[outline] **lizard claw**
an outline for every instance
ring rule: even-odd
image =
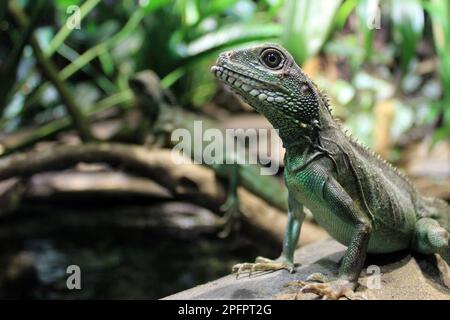
[[[296,285],[301,287],[300,292],[305,293],[313,293],[325,300],[330,299],[336,300],[340,298],[345,297],[348,299],[367,299],[366,297],[355,294],[356,283],[343,279],[336,279],[338,280],[329,281],[321,283],[310,283],[302,281],[297,281],[293,283],[289,283],[288,285]],[[318,274],[314,274],[309,277],[307,281],[312,280],[324,280],[325,276]]]
[[[329,281],[328,277],[321,273],[313,273],[307,277],[306,281],[310,281],[324,283],[329,282]]]
[[[255,263],[242,263],[234,265],[231,272],[236,273],[236,279],[242,273],[248,272],[250,277],[253,272],[275,271],[283,269],[287,269],[291,274],[294,270],[294,263],[290,262],[285,259],[281,258],[274,260],[262,257],[258,257],[255,259]]]

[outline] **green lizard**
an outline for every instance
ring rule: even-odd
[[[222,53],[211,71],[257,111],[265,116],[278,131],[285,149],[285,183],[288,189],[288,219],[281,257],[275,260],[258,257],[254,263],[242,263],[233,267],[234,272],[288,269],[294,271],[293,255],[304,217],[303,205],[310,209],[315,219],[334,238],[348,247],[340,265],[338,277],[331,281],[321,274],[314,274],[300,284],[303,292],[312,292],[325,298],[351,297],[354,293],[367,253],[385,253],[408,249],[427,254],[437,253],[450,265],[450,206],[442,200],[421,196],[407,179],[388,163],[347,136],[331,115],[328,99],[299,67],[287,51],[277,45],[264,45]]]
[[[185,110],[177,105],[170,92],[162,87],[158,77],[154,72],[147,70],[138,73],[128,82],[137,99],[151,132],[156,136],[157,144],[172,147],[179,142],[170,139],[173,130],[181,128],[188,130],[194,137],[194,121],[201,121],[203,130],[216,129],[220,126],[215,120],[193,112]],[[207,165],[220,177],[229,179],[229,186],[228,197],[221,209],[225,212],[224,219],[225,230],[223,234],[226,235],[239,215],[237,192],[238,185],[242,186],[265,200],[270,204],[281,210],[287,210],[287,191],[284,185],[275,177],[268,175],[260,175],[261,166],[248,164],[226,164],[218,163]],[[194,155],[197,149],[191,146],[191,157],[200,157],[203,155]],[[200,141],[204,145],[198,150],[203,151],[209,141]],[[225,155],[232,158],[238,156],[231,154]]]

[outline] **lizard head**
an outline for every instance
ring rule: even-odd
[[[283,48],[274,44],[269,44],[249,48],[221,53],[211,71],[256,110],[264,115],[276,128],[289,126],[311,131],[320,127],[320,116],[321,108],[328,110],[327,103],[322,97],[316,86],[295,62],[292,56]]]

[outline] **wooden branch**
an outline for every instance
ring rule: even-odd
[[[226,189],[218,180],[213,171],[204,166],[193,164],[189,158],[174,154],[169,150],[165,149],[147,150],[142,147],[122,144],[94,143],[75,146],[59,146],[43,151],[34,151],[14,155],[0,159],[0,180],[15,177],[27,178],[34,174],[41,172],[59,170],[69,168],[80,162],[97,163],[105,163],[151,179],[168,189],[176,198],[190,202],[217,212],[226,199]],[[270,243],[281,243],[287,219],[286,215],[243,187],[239,187],[238,191],[240,207],[244,220],[244,226],[259,237],[263,241]],[[303,243],[326,237],[324,231],[311,223],[305,223],[301,241]]]
[[[173,199],[173,197],[167,189],[147,178],[130,176],[120,172],[109,171],[93,172],[66,171],[62,172],[53,172],[39,173],[35,175],[29,180],[25,196],[28,198],[33,198],[44,199],[54,197],[71,197],[79,195],[87,195],[91,197],[99,196],[123,199],[124,198],[133,198],[140,197],[150,199]]]
[[[0,180],[12,177],[27,177],[40,172],[59,170],[69,168],[80,162],[95,163],[107,163],[115,167],[119,166],[128,171],[147,177],[164,186],[179,198],[191,200],[200,205],[215,209],[225,200],[225,192],[223,186],[218,183],[213,171],[198,165],[192,164],[189,158],[179,158],[178,161],[183,161],[187,164],[177,165],[172,157],[172,153],[168,150],[148,151],[142,147],[123,144],[93,143],[75,146],[59,146],[40,151],[33,151],[9,156],[0,160]]]

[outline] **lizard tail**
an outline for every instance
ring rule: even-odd
[[[440,225],[444,228],[450,233],[450,205],[445,201],[441,199],[429,197],[420,197],[420,203],[418,211],[419,218],[423,217],[427,217],[432,218],[438,221]]]

